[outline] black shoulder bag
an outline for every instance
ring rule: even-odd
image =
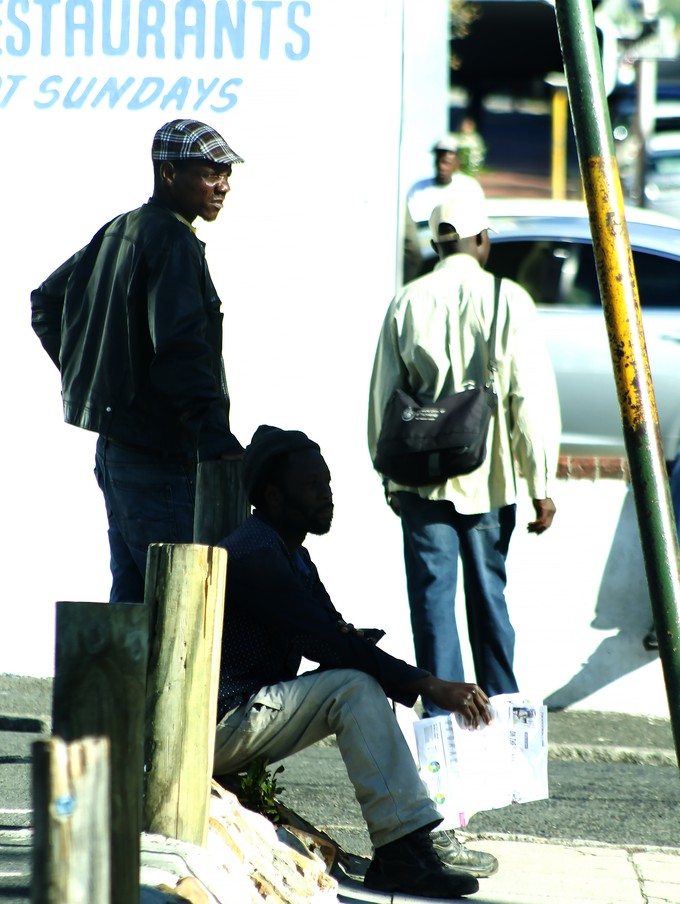
[[[386,406],[374,463],[374,468],[384,476],[402,485],[414,487],[440,483],[449,478],[471,473],[482,464],[486,456],[486,444],[491,418],[497,407],[498,401],[494,386],[494,377],[497,370],[495,348],[500,288],[500,280],[494,276],[494,312],[489,342],[488,381],[483,387],[473,387],[440,399],[428,405],[422,405],[402,389],[395,389]]]

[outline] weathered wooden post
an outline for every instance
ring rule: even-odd
[[[105,738],[87,738],[67,744],[58,737],[32,744],[34,832],[31,895],[31,904],[81,904],[95,901],[99,904],[111,904],[111,833],[109,740]]]
[[[250,512],[250,506],[241,484],[241,460],[222,459],[224,460],[199,462],[197,473],[196,496],[194,524],[194,542],[201,544],[217,544],[243,522]]]
[[[221,548],[196,545],[153,544],[148,548],[145,601],[151,620],[151,647],[147,688],[145,764],[144,827],[146,831],[202,845],[207,841],[208,816],[216,724],[217,698],[227,563],[227,551]]]
[[[67,741],[75,741],[85,737],[105,737],[110,741],[111,851],[111,899],[114,904],[133,904],[139,900],[139,884],[141,813],[143,773],[144,706],[148,649],[148,614],[145,606],[130,604],[99,604],[83,602],[57,602],[55,678],[53,688],[53,733]]]

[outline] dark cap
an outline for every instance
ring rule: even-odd
[[[179,119],[170,122],[161,127],[154,136],[152,147],[152,160],[157,162],[196,159],[219,164],[243,163],[243,159],[232,150],[222,136],[208,125],[195,120]]]
[[[250,498],[260,479],[264,475],[269,464],[276,458],[282,455],[309,449],[321,452],[319,445],[310,439],[305,433],[295,430],[284,430],[270,425],[260,425],[255,432],[249,445],[246,447],[242,461],[242,482],[246,495]]]

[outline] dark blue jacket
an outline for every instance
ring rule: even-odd
[[[297,676],[302,657],[319,664],[321,669],[343,668],[363,671],[374,677],[388,696],[405,705],[412,706],[418,695],[404,692],[404,687],[429,673],[392,656],[364,638],[340,631],[342,616],[335,608],[306,549],[302,547],[292,555],[274,528],[256,512],[221,543],[229,552],[220,677],[218,717],[242,704],[261,687],[293,679]]]

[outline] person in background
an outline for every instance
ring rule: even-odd
[[[98,433],[95,473],[106,504],[112,578],[110,601],[143,602],[146,555],[150,542],[186,543],[192,541],[197,461],[240,456],[243,450],[230,428],[230,405],[223,365],[221,304],[207,266],[204,243],[198,239],[193,224],[197,217],[212,223],[218,216],[228,195],[233,164],[243,162],[218,132],[202,122],[180,119],[168,123],[155,133],[151,150],[154,179],[153,195],[147,203],[104,224],[87,246],[77,252],[31,293],[32,327],[60,372],[65,422]]]
[[[459,151],[459,139],[455,134],[445,136],[435,143],[432,148],[434,164],[434,172],[432,176],[418,181],[409,190],[407,196],[407,206],[412,218],[417,225],[427,224],[432,209],[445,200],[448,193],[461,185],[479,185],[472,177],[462,172]],[[480,185],[478,190],[483,193]]]
[[[461,171],[466,174],[474,176],[483,168],[486,156],[486,146],[484,140],[477,130],[475,120],[467,116],[460,121],[456,134],[457,150]]]
[[[556,510],[551,495],[557,468],[560,433],[560,412],[554,375],[531,296],[515,282],[504,278],[499,285],[495,388],[499,401],[489,429],[486,460],[474,472],[419,489],[385,482],[388,501],[401,518],[408,595],[417,665],[449,681],[464,681],[464,670],[454,608],[460,555],[462,562],[469,636],[477,682],[489,696],[519,691],[514,671],[514,634],[505,597],[507,552],[515,525],[517,482],[521,474],[527,481],[536,516],[528,525],[529,532],[540,534],[550,527]],[[489,342],[495,306],[495,279],[484,269],[489,255],[489,223],[483,195],[461,182],[432,212],[429,221],[433,245],[440,259],[434,270],[404,287],[389,306],[377,346],[370,387],[368,419],[368,448],[374,461],[385,409],[394,389],[401,388],[425,405],[474,385],[483,385],[488,379]],[[428,717],[442,714],[435,701],[423,700]]]
[[[407,193],[404,252],[403,282],[406,283],[432,269],[436,259],[421,255],[420,236],[427,234],[428,219],[433,208],[438,204],[443,202],[450,192],[462,187],[471,193],[477,191],[482,198],[484,194],[482,187],[476,179],[462,172],[458,149],[458,137],[452,134],[443,137],[435,143],[432,149],[434,160],[434,175],[416,182]]]

